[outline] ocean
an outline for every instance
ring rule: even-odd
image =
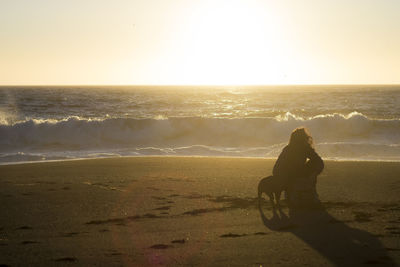
[[[400,161],[400,86],[358,85],[333,85],[329,86],[36,86],[0,86],[0,163],[5,164],[21,162],[128,156],[212,156],[273,158],[278,156],[281,150],[287,144],[291,130],[301,126],[307,127],[313,137],[317,152],[325,159],[342,160]]]

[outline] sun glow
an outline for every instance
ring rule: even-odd
[[[280,31],[270,10],[253,1],[205,1],[191,8],[196,12],[191,12],[185,20],[186,24],[180,33],[180,50],[179,57],[174,59],[171,69],[167,72],[170,78],[178,75],[181,82],[188,84],[250,84],[273,83],[283,83],[285,76],[284,66],[285,60],[282,56],[282,39],[280,35]]]
[[[39,0],[3,0],[0,10],[0,84],[6,85],[15,84],[76,84],[197,85],[324,84],[399,83],[400,57],[399,13],[400,1],[365,1],[361,0],[347,1],[284,0],[280,1],[268,0],[114,0],[61,1]]]

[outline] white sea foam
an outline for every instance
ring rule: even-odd
[[[279,87],[237,87],[233,88],[195,87],[178,88],[174,87],[92,87],[0,87],[0,162],[63,159],[95,157],[156,155],[276,157],[287,142],[292,129],[306,125],[314,138],[319,153],[326,158],[387,160],[400,160],[400,126],[400,86],[371,86]]]
[[[282,117],[272,118],[245,118],[233,119],[192,117],[186,118],[141,119],[119,118],[113,118],[101,120],[72,117],[61,120],[43,120],[32,119],[10,125],[0,125],[0,153],[4,154],[2,160],[32,157],[45,158],[49,153],[53,153],[53,157],[59,157],[63,153],[69,153],[69,157],[76,155],[110,155],[190,155],[213,156],[238,156],[273,157],[278,155],[282,147],[287,143],[289,135],[294,128],[301,126],[307,127],[313,135],[317,148],[324,157],[357,159],[361,158],[374,159],[400,159],[400,119],[370,119],[361,113],[353,112],[349,114],[328,114],[305,118],[289,113]],[[44,155],[36,157],[34,153],[39,152]]]

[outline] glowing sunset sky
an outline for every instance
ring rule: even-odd
[[[33,0],[0,0],[0,84],[274,84],[377,83],[400,83],[400,0],[225,0]]]

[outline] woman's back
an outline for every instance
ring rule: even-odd
[[[296,179],[295,177],[313,174],[319,174],[322,170],[324,166],[321,158],[315,151],[313,147],[313,143],[312,138],[308,132],[305,128],[296,128],[292,133],[290,137],[289,144],[283,149],[276,162],[273,169],[273,176],[279,176],[284,177],[290,180]]]
[[[312,144],[312,139],[305,128],[298,128],[292,132],[289,144],[283,149],[276,162],[273,169],[273,175],[278,177],[283,180],[286,185],[286,191],[289,203],[296,204],[307,203],[318,202],[318,197],[316,191],[316,176],[321,173],[324,167],[324,164],[321,158],[315,151]]]
[[[273,175],[276,176],[287,177],[285,178],[291,179],[291,177],[298,175],[302,175],[307,158],[306,152],[287,145],[282,151],[277,160],[274,166],[273,171]]]

